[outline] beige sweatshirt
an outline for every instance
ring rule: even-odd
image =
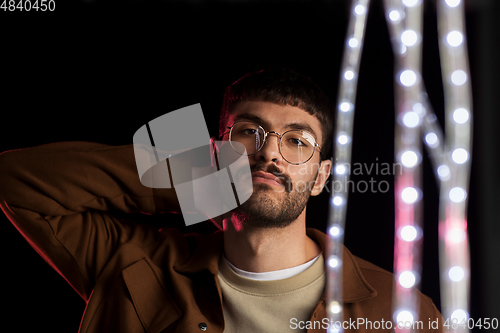
[[[309,320],[313,311],[325,288],[325,278],[324,259],[322,255],[309,268],[297,275],[282,280],[264,281],[254,280],[243,277],[234,272],[222,257],[219,261],[219,271],[218,275],[223,297],[223,308],[225,324],[225,333],[239,332],[270,332],[305,332],[306,330],[293,329],[293,322]]]

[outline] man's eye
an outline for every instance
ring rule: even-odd
[[[240,134],[245,135],[254,135],[258,132],[257,131],[256,129],[248,128],[249,129],[244,129],[240,131]]]
[[[296,146],[303,146],[303,147],[307,146],[307,144],[299,138],[291,138],[290,137],[289,142],[292,144]]]

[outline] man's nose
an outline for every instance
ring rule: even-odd
[[[265,142],[262,148],[254,155],[256,159],[262,161],[267,162],[271,161],[275,163],[282,163],[282,157],[279,151],[279,134],[271,131],[268,134]]]

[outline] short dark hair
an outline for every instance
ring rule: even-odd
[[[321,88],[310,78],[294,69],[283,67],[277,68],[270,68],[247,74],[227,87],[224,94],[222,108],[219,123],[219,134],[221,138],[227,130],[227,123],[231,111],[233,111],[236,104],[241,101],[263,101],[283,105],[295,106],[303,110],[316,117],[319,121],[321,126],[323,141],[321,144],[321,159],[324,160],[331,157],[332,138],[335,118],[333,112],[333,106],[330,100]]]

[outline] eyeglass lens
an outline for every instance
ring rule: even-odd
[[[279,143],[279,147],[282,157],[287,161],[291,163],[303,163],[310,159],[314,153],[315,147],[314,145],[315,141],[313,136],[307,132],[299,130],[291,130],[283,134]],[[252,122],[237,122],[232,127],[230,135],[230,141],[239,142],[244,146],[248,155],[252,155],[261,149],[264,144],[265,132],[263,128],[257,124]],[[244,152],[239,149],[233,145],[233,147],[238,153],[243,154]]]

